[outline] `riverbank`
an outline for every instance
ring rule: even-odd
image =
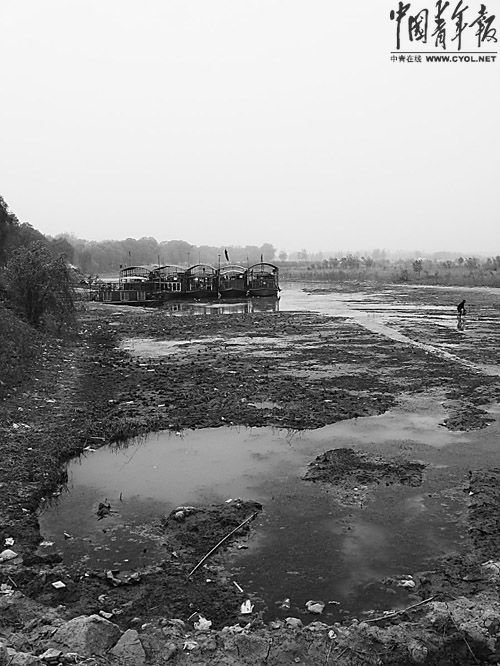
[[[186,577],[211,545],[257,508],[242,505],[228,521],[227,507],[212,507],[209,519],[180,535],[177,523],[168,520],[161,526],[169,555],[131,580],[115,583],[104,572],[72,571],[60,564],[60,557],[40,550],[36,510],[42,498],[58,492],[66,479],[61,463],[85,450],[155,430],[213,427],[226,424],[297,429],[316,428],[350,418],[383,413],[398,402],[402,394],[415,397],[438,389],[448,403],[450,428],[465,430],[489,427],[488,407],[498,396],[498,379],[448,361],[423,349],[388,339],[348,319],[290,312],[245,315],[167,316],[164,312],[91,305],[81,316],[79,337],[71,343],[48,342],[28,381],[1,402],[2,453],[0,467],[0,544],[11,538],[18,557],[0,566],[0,580],[12,590],[0,598],[4,610],[0,631],[13,645],[38,654],[49,642],[37,634],[44,608],[60,608],[49,613],[57,625],[76,615],[102,613],[123,630],[145,626],[139,634],[151,664],[169,647],[173,663],[265,663],[328,663],[375,663],[375,652],[383,663],[400,663],[411,638],[416,641],[411,658],[422,663],[455,663],[451,659],[493,658],[496,647],[497,583],[494,570],[480,567],[485,561],[498,559],[498,526],[490,517],[498,513],[498,490],[491,473],[475,472],[463,481],[466,513],[465,526],[470,538],[467,557],[447,559],[432,575],[415,576],[415,603],[426,602],[406,614],[360,626],[348,620],[330,636],[331,628],[318,626],[304,630],[284,624],[271,629],[255,618],[238,614],[244,599],[228,578],[221,560],[214,560],[214,582],[207,585],[204,577]],[[167,623],[173,618],[187,620],[200,609],[219,632],[226,626],[251,626],[224,633],[196,632],[196,648],[182,650],[194,618],[184,626]],[[489,626],[476,619],[474,640],[464,624],[488,607]],[[160,355],[154,339],[169,342]],[[225,662],[215,662],[227,640]],[[477,345],[472,344],[475,360],[482,355]],[[459,615],[465,603],[469,620]],[[387,631],[372,629],[389,623]],[[52,586],[60,580],[65,587]]]

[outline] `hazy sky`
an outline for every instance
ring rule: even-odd
[[[402,63],[389,61],[396,42],[389,12],[398,3],[385,0],[145,0],[2,0],[0,4],[0,193],[18,217],[51,236],[65,231],[89,239],[153,236],[160,240],[183,239],[195,244],[229,245],[270,243],[284,250],[433,249],[500,254],[500,63]],[[492,0],[491,12],[499,14],[498,0]],[[431,1],[417,0],[413,6],[431,6]]]

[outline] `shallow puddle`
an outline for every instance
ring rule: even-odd
[[[128,352],[133,355],[139,356],[158,357],[168,356],[185,352],[186,347],[189,347],[191,351],[204,347],[210,343],[222,341],[224,338],[207,336],[201,339],[175,340],[158,340],[151,338],[130,338],[122,341],[120,348]]]
[[[329,622],[340,618],[343,613],[358,614],[371,608],[403,607],[408,601],[408,590],[382,584],[383,577],[404,575],[420,569],[430,569],[438,556],[461,548],[464,531],[461,518],[464,507],[463,487],[468,469],[480,460],[484,464],[499,464],[498,422],[478,434],[450,432],[438,425],[443,416],[432,397],[415,404],[413,413],[407,411],[408,404],[380,416],[355,419],[312,431],[293,432],[269,429],[223,428],[154,434],[123,447],[104,447],[69,463],[67,491],[42,507],[39,518],[43,537],[64,553],[65,563],[86,568],[133,570],[160,559],[164,550],[160,531],[150,527],[179,504],[200,505],[238,498],[261,501],[265,509],[255,522],[247,550],[234,549],[225,557],[233,576],[249,595],[260,597],[269,608],[267,617],[303,614],[305,601],[316,598],[328,603],[322,618]],[[379,486],[372,495],[357,487],[341,504],[335,488],[301,480],[308,463],[326,449],[352,447],[386,456],[403,455],[408,459],[424,461],[427,466],[422,487]],[[113,513],[99,521],[96,514],[99,502],[110,502]],[[291,608],[279,608],[284,598],[290,598]]]

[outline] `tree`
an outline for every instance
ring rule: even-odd
[[[12,253],[5,268],[4,277],[7,299],[13,308],[31,325],[37,328],[42,328],[54,325],[59,333],[66,326],[70,326],[74,323],[75,315],[74,292],[67,264],[62,256],[54,257],[43,243],[36,241],[25,247],[19,248]]]
[[[421,259],[415,259],[412,264],[414,272],[417,273],[418,277],[419,277],[423,267],[423,260]]]
[[[4,199],[0,195],[0,266],[5,265],[12,251],[33,241],[39,241],[47,245],[47,239],[30,225],[26,223],[20,223],[15,215],[9,211],[7,204]]]
[[[271,262],[275,259],[276,250],[272,244],[268,243],[263,243],[260,248],[260,253],[262,256],[264,261]]]

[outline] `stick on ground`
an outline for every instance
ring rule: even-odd
[[[391,618],[421,606],[435,599],[435,595],[420,602],[403,609],[389,613],[385,615],[370,619],[365,620],[365,622],[369,623]]]
[[[256,511],[248,517],[228,534],[224,537],[205,555],[191,571],[188,575],[188,579],[218,548],[227,540],[227,539],[242,527],[253,518],[258,515]]]

